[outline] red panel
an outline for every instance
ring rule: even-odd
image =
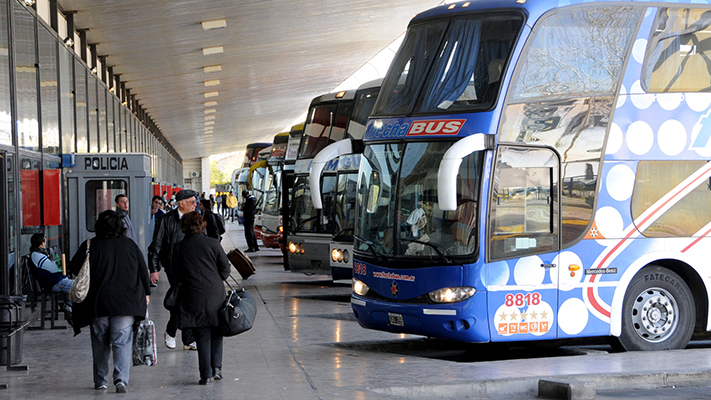
[[[52,169],[50,170],[43,170],[43,200],[44,212],[43,217],[45,226],[57,226],[61,225],[61,217],[62,213],[61,202],[61,170],[57,169]]]
[[[21,175],[22,214],[22,221],[23,227],[36,226],[41,226],[41,209],[39,183],[39,170],[22,170]]]
[[[162,192],[161,191],[161,185],[155,184],[153,184],[153,195],[156,196],[160,196]]]

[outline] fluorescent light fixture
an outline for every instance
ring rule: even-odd
[[[214,65],[210,66],[207,66],[203,67],[204,74],[205,73],[218,72],[222,70],[221,65]]]
[[[207,114],[216,113],[216,109],[205,109],[204,112],[204,114]]]
[[[99,69],[95,66],[93,67],[92,67],[90,71],[92,72],[90,73],[97,74],[98,70]]]
[[[74,43],[74,39],[68,36],[64,40],[64,44],[68,47],[70,48],[73,47]]]
[[[208,101],[203,103],[203,105],[206,107],[212,107],[217,105],[217,101]]]
[[[220,54],[224,52],[224,50],[223,46],[217,46],[213,47],[207,47],[202,49],[203,53],[204,56],[215,54]]]
[[[224,19],[218,19],[220,20],[202,21],[202,26],[203,30],[207,30],[223,28],[226,27],[226,20]]]
[[[219,92],[218,91],[214,91],[212,92],[208,92],[204,93],[204,97],[206,98],[217,97],[219,96]]]
[[[221,84],[219,83],[221,83],[219,79],[214,79],[216,80],[210,80],[204,81],[204,86],[207,87],[216,86]]]
[[[31,7],[35,4],[35,0],[24,0],[24,4],[29,7]]]
[[[214,125],[215,123],[215,121],[205,121],[204,124],[206,126]]]
[[[204,119],[206,121],[213,120],[217,117],[214,115],[208,115],[210,116],[205,116]]]

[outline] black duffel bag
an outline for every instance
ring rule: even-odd
[[[226,293],[226,298],[221,307],[219,313],[219,326],[223,336],[228,337],[236,335],[251,329],[256,315],[257,310],[255,301],[252,295],[250,294],[234,280],[240,289],[235,289],[227,282],[226,282],[230,290]]]

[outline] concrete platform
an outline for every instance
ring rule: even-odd
[[[148,310],[157,327],[159,338],[158,366],[132,368],[127,398],[156,399],[338,399],[473,398],[524,399],[536,398],[539,380],[587,382],[596,388],[599,398],[617,398],[632,388],[650,389],[700,385],[711,383],[711,343],[695,342],[687,350],[640,353],[615,353],[601,340],[578,341],[559,348],[529,343],[518,343],[510,345],[472,345],[364,330],[354,320],[349,303],[350,286],[332,284],[327,276],[310,276],[284,271],[279,250],[263,250],[253,256],[258,274],[242,282],[259,302],[255,328],[241,335],[225,339],[223,370],[224,380],[205,386],[198,386],[197,352],[179,349],[169,350],[163,345],[162,338],[169,313],[161,307],[168,281],[161,279]],[[29,366],[28,372],[10,372],[0,369],[0,384],[6,383],[9,388],[0,390],[0,399],[82,399],[115,395],[112,387],[107,391],[94,391],[91,375],[91,350],[88,329],[74,338],[70,330],[25,331],[23,363]],[[228,231],[223,242],[225,249],[246,248],[242,228],[235,223],[228,223]]]

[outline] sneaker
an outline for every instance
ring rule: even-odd
[[[107,385],[106,384],[103,384],[99,385],[95,385],[95,389],[98,390],[105,390],[107,389]]]
[[[184,345],[183,348],[185,350],[197,350],[196,342],[193,342],[187,345]]]
[[[176,339],[173,337],[167,334],[167,333],[168,332],[164,333],[164,339],[166,347],[170,349],[175,349],[176,347]]]
[[[125,393],[127,392],[127,388],[125,383],[121,382],[119,382],[115,384],[116,389],[116,393]]]

